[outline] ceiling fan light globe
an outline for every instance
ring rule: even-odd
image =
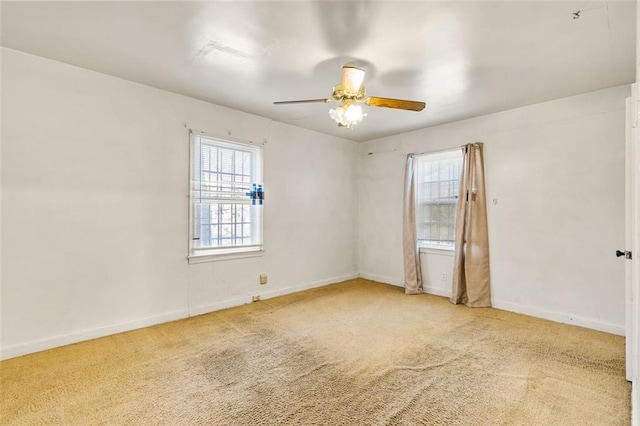
[[[330,109],[329,112],[330,118],[339,123],[343,121],[344,114],[344,110],[342,108],[338,107],[334,109]]]
[[[343,108],[341,107],[337,107],[337,108],[329,110],[329,114],[332,119],[340,126],[345,127],[349,127],[349,122],[346,120],[344,112],[345,112]]]
[[[345,109],[344,116],[347,121],[352,122],[358,122],[362,120],[366,115],[362,110],[360,105],[351,104]]]
[[[334,109],[330,109],[329,112],[330,117],[341,127],[345,127],[349,128],[356,124],[364,118],[367,114],[363,112],[361,106],[350,102],[345,102],[344,104]]]

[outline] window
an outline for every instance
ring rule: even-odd
[[[221,140],[192,133],[191,142],[190,217],[190,258],[211,255],[257,252],[262,250],[262,149],[257,146]]]
[[[461,173],[463,159],[461,150],[450,151],[416,156],[416,215],[417,237],[421,246],[434,246],[446,248],[453,248],[455,235],[455,222],[456,208],[459,190],[459,181]]]

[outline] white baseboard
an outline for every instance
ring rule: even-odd
[[[609,333],[624,336],[625,334],[625,329],[624,325],[618,325],[579,316],[573,315],[569,313],[554,311],[508,302],[492,300],[493,307],[499,309],[522,314],[566,324],[574,325]]]
[[[146,327],[219,310],[251,303],[253,295],[193,307],[189,310],[179,310],[144,318],[88,329],[73,332],[68,334],[2,348],[0,350],[0,360],[12,358],[71,344]],[[359,273],[355,272],[345,275],[266,292],[259,294],[262,299],[266,299],[347,280],[357,278]]]
[[[405,288],[403,279],[400,279],[391,277],[368,273],[360,273],[359,276],[361,278],[383,283],[401,287]],[[451,289],[445,289],[427,286],[423,288],[424,293],[447,297],[447,298],[451,296]]]
[[[267,299],[283,295],[297,292],[309,289],[314,288],[320,287],[353,279],[358,278],[359,274],[356,272],[352,272],[352,273],[317,281],[295,286],[288,287],[281,289],[266,292],[262,293],[259,293],[261,299]]]
[[[353,279],[358,277],[358,273],[354,272],[353,273],[303,284],[264,292],[258,292],[254,295],[259,295],[261,299],[265,300],[271,298],[331,284]],[[200,315],[245,304],[252,303],[254,294],[226,301],[204,304],[190,308],[190,316]]]
[[[566,324],[574,325],[623,336],[625,335],[625,327],[622,325],[618,325],[579,316],[573,315],[569,313],[553,311],[509,302],[492,300],[492,304],[494,308],[522,314]],[[360,273],[360,277],[374,281],[405,287],[402,281],[390,277],[367,273]],[[452,290],[426,286],[423,291],[428,294],[432,294],[449,298]]]
[[[446,289],[434,287],[426,286],[424,286],[423,289],[424,293],[450,298],[451,296],[451,289]]]
[[[186,318],[188,314],[186,310],[177,310],[149,317],[137,319],[99,327],[77,331],[67,334],[2,348],[0,352],[0,360],[3,360],[41,351],[110,335],[134,330],[180,319]]]
[[[394,286],[404,287],[404,280],[402,279],[385,276],[374,274],[363,272],[359,273],[359,277],[370,280],[387,284],[396,285]]]
[[[232,307],[238,306],[252,302],[252,295],[234,299],[192,307],[190,311],[184,310],[179,310],[148,317],[95,328],[82,330],[63,335],[2,348],[0,350],[0,360],[8,359],[57,347],[137,329]],[[565,313],[552,311],[503,301],[492,301],[493,307],[499,309],[532,316],[562,323],[575,325],[624,336],[625,332],[624,326],[617,325]],[[262,299],[267,299],[283,295],[353,279],[358,277],[397,286],[404,287],[402,280],[374,274],[353,272],[345,275],[265,292],[259,294]],[[446,297],[450,297],[450,290],[432,287],[425,287],[425,293]]]
[[[191,306],[189,310],[189,317],[206,314],[212,312],[230,308],[240,306],[245,304],[252,303],[252,296],[244,296],[239,298],[218,302],[209,303],[195,306]]]

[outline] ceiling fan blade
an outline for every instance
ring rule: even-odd
[[[407,110],[418,111],[422,111],[426,106],[425,102],[413,101],[409,100],[405,100],[386,98],[374,97],[370,97],[365,99],[365,104],[370,106],[390,108]]]
[[[331,102],[334,100],[332,99],[327,98],[323,98],[321,99],[317,99],[299,100],[281,101],[273,102],[273,104],[277,105],[288,104],[292,104],[313,103],[324,103]]]
[[[354,66],[346,65],[342,67],[342,89],[350,95],[354,95],[358,93],[362,85],[364,79],[365,71]]]

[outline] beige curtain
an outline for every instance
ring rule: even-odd
[[[483,155],[483,143],[473,143],[463,147],[464,162],[460,183],[460,191],[456,214],[455,247],[453,286],[451,302],[455,304],[464,303],[470,307],[491,307],[489,264],[489,254]]]
[[[409,154],[406,161],[404,188],[403,217],[403,246],[405,294],[419,294],[423,291],[422,286],[421,271],[419,253],[417,245],[417,236],[415,214],[415,161],[413,155]]]

